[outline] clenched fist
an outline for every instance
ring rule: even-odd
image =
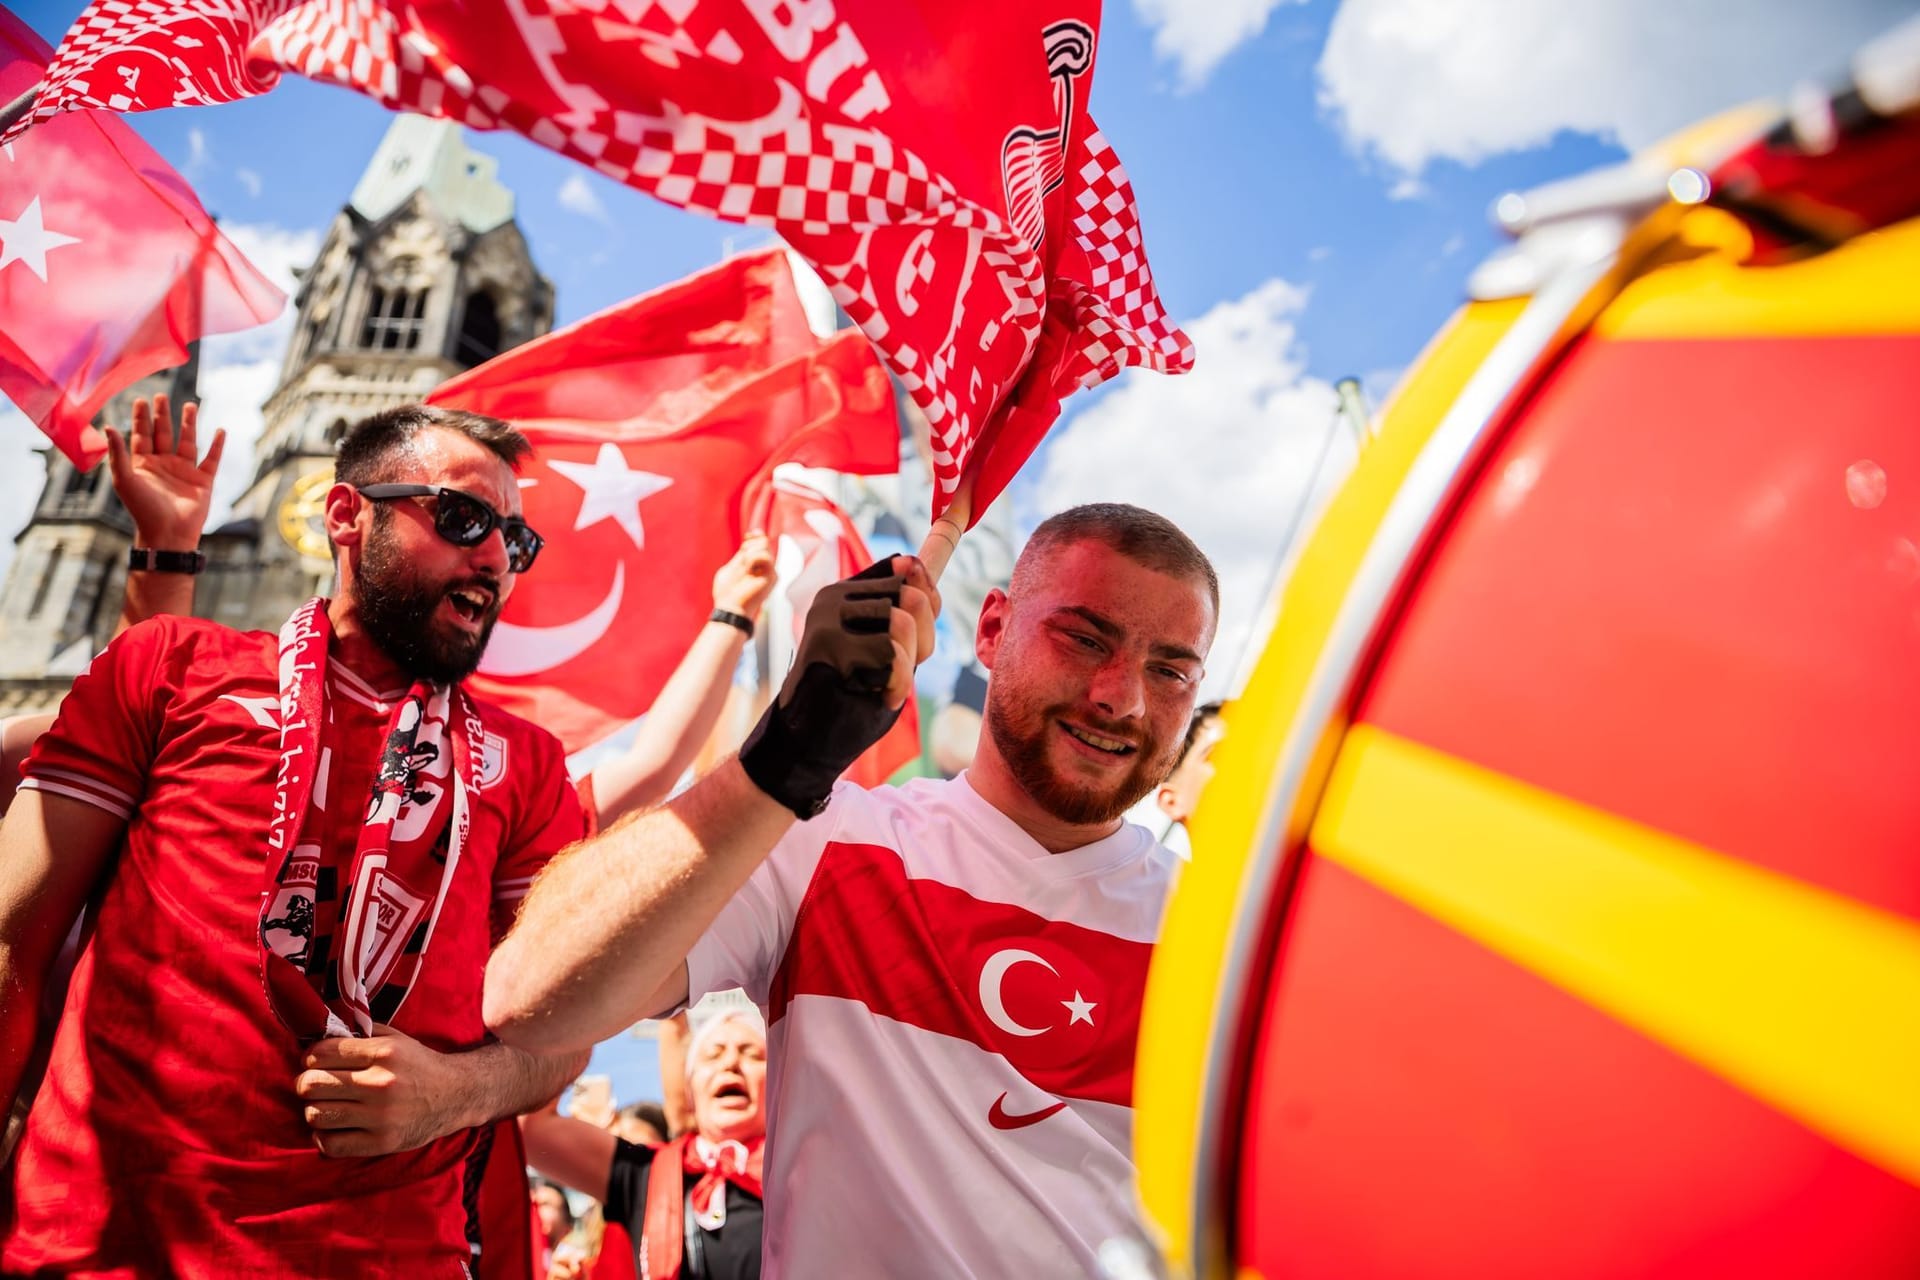
[[[886,733],[913,692],[913,670],[933,652],[939,595],[924,567],[914,557],[898,556],[879,562],[851,578],[819,590],[810,608],[792,667],[781,690],[739,752],[740,765],[757,787],[804,820],[823,810],[837,777]]]

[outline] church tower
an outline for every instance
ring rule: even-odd
[[[251,480],[226,524],[202,536],[209,565],[196,582],[195,614],[241,629],[275,630],[303,600],[330,589],[333,568],[319,512],[331,481],[333,448],[350,423],[381,409],[419,399],[444,379],[551,329],[554,287],[536,268],[514,216],[514,195],[498,182],[496,160],[469,150],[455,124],[404,114],[394,121],[344,207],[334,217],[314,264],[301,275],[293,334],[254,449]],[[104,463],[83,475],[49,448],[48,481],[0,590],[0,715],[51,708],[112,631],[119,615],[132,524],[111,489]],[[133,398],[167,390],[177,405],[195,397],[197,355],[184,366],[145,379],[109,403],[102,420],[125,425]],[[226,468],[246,464],[229,455]]]
[[[230,625],[275,627],[303,600],[327,588],[333,571],[319,511],[331,482],[333,449],[349,424],[381,409],[419,399],[448,377],[549,330],[554,289],[535,267],[514,216],[514,197],[496,178],[497,161],[467,149],[457,124],[404,114],[394,121],[346,205],[336,216],[296,296],[297,316],[279,384],[264,405],[264,426],[254,448],[255,478],[234,509],[235,521],[207,539],[210,570],[197,611]]]

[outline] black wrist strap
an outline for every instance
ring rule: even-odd
[[[732,626],[751,638],[754,633],[754,624],[753,620],[739,613],[716,607],[709,616],[709,621]]]
[[[134,547],[129,549],[128,564],[129,570],[198,575],[206,565],[206,555],[198,550],[190,551],[157,550],[148,548]]]

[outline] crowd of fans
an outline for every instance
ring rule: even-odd
[[[715,610],[626,750],[574,782],[545,731],[469,699],[463,688],[515,576],[531,569],[542,541],[519,517],[514,468],[529,446],[506,422],[407,405],[363,420],[343,437],[325,517],[339,576],[334,596],[308,602],[276,637],[191,619],[191,573],[131,571],[121,631],[51,717],[3,722],[0,833],[0,1090],[13,1101],[4,1146],[14,1190],[0,1224],[0,1272],[117,1276],[464,1275],[561,1280],[819,1274],[1069,1274],[1139,1240],[1128,1133],[1139,991],[1177,857],[1161,842],[1188,817],[1221,730],[1217,707],[1193,708],[1219,604],[1214,571],[1184,533],[1137,507],[1082,507],[1045,521],[979,616],[976,653],[989,671],[977,740],[959,777],[868,791],[836,780],[893,722],[930,650],[940,597],[920,563],[902,556],[819,591],[789,676],[738,753],[668,799],[718,720],[734,668],[774,580],[766,540],[751,537],[713,579]],[[200,458],[191,406],[176,427],[163,399],[113,436],[113,478],[142,546],[189,558],[206,519],[218,449]],[[661,1018],[663,1099],[616,1108],[604,1078],[578,1080],[567,1116],[559,1103],[597,1040],[644,1016]],[[732,988],[748,996],[688,1025],[680,1009]],[[1139,804],[1161,817],[1151,834],[1121,818]],[[782,1037],[771,1061],[765,1011],[778,1004]],[[797,1172],[824,1159],[832,1179]]]
[[[550,1280],[623,1280],[643,1274],[743,1280],[760,1275],[762,1209],[761,1150],[765,1136],[766,1036],[757,1010],[724,1006],[703,1018],[683,1050],[675,1040],[662,1040],[662,1075],[684,1080],[692,1101],[692,1123],[686,1130],[662,1131],[667,1115],[659,1103],[641,1102],[615,1110],[604,1090],[575,1088],[568,1115],[559,1114],[560,1097],[519,1119],[527,1156],[541,1252],[536,1271]],[[565,1199],[569,1190],[594,1202],[576,1218]]]

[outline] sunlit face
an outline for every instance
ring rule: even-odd
[[[1021,578],[1019,600],[995,591],[983,608],[977,650],[992,672],[985,717],[994,749],[1022,790],[1046,812],[1061,822],[1088,826],[1112,822],[1163,780],[1177,760],[1193,710],[1215,626],[1214,607],[1204,584],[1148,568],[1094,540],[1083,540],[1056,550]]]
[[[1215,774],[1215,766],[1211,759],[1214,749],[1225,735],[1225,722],[1218,714],[1207,718],[1198,728],[1191,748],[1158,790],[1155,800],[1161,811],[1177,822],[1185,822],[1190,819],[1207,784]]]
[[[434,497],[369,502],[368,522],[351,587],[360,620],[370,638],[401,667],[419,678],[440,682],[458,681],[473,672],[514,583],[501,531],[496,528],[473,547],[459,547],[434,531]],[[457,489],[485,503],[501,516],[521,514],[519,491],[512,470],[487,447],[449,430],[423,432],[391,480]]]
[[[562,1191],[549,1185],[534,1188],[532,1195],[541,1230],[549,1248],[560,1241],[571,1228],[571,1219]]]
[[[737,1019],[728,1019],[697,1039],[689,1066],[689,1080],[693,1099],[695,1126],[700,1135],[711,1141],[733,1140],[744,1141],[765,1134],[763,1100],[766,1069],[766,1046],[764,1034],[756,1025]]]

